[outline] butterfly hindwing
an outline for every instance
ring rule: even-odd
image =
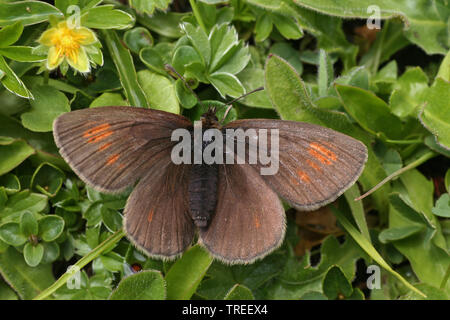
[[[152,164],[152,158],[163,151],[171,148],[175,144],[169,140],[173,129],[185,128],[191,125],[190,121],[181,116],[156,110],[130,107],[101,107],[92,109],[83,109],[64,114],[57,118],[54,123],[53,130],[56,143],[63,157],[82,180],[96,189],[105,192],[118,192],[131,185],[138,179],[145,176]],[[169,155],[166,161],[171,161]]]
[[[314,210],[333,201],[352,185],[360,176],[367,158],[367,149],[363,143],[342,133],[316,125],[307,123],[281,120],[253,119],[232,121],[224,128],[241,128],[245,130],[251,128],[256,129],[256,135],[260,134],[259,129],[278,130],[279,140],[278,154],[279,166],[278,171],[272,175],[262,175],[263,179],[284,199],[299,210]],[[268,144],[267,149],[274,153],[277,148],[271,145],[270,135],[267,137]],[[259,172],[264,166],[259,163],[252,166]],[[259,141],[259,136],[252,141]]]
[[[185,250],[191,244],[196,230],[188,209],[188,181],[190,165],[175,165],[161,158],[140,181],[129,197],[125,210],[124,226],[129,239],[139,248],[150,256],[168,259],[175,258]]]
[[[215,257],[227,263],[250,263],[256,259],[261,258],[279,246],[283,241],[285,230],[285,215],[283,207],[277,195],[253,168],[247,164],[237,165],[219,165],[218,201],[215,214],[208,227],[199,229],[199,235],[202,243]]]

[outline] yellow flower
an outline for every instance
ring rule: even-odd
[[[85,46],[88,46],[98,41],[94,33],[89,29],[84,27],[72,28],[68,26],[66,20],[58,23],[56,27],[51,28],[45,31],[38,40],[39,43],[49,48],[46,65],[49,70],[55,69],[57,67],[65,60],[75,69],[81,72],[90,72],[90,65],[88,56],[86,52]]]

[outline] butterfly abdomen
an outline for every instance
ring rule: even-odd
[[[189,206],[192,218],[197,227],[204,228],[202,227],[207,227],[210,220],[216,209],[217,197],[218,171],[218,165],[214,164],[210,165],[204,164],[196,164],[192,166],[189,182],[189,187],[188,191],[189,197]]]

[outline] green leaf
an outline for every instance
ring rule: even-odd
[[[64,180],[65,180],[65,175],[63,171],[54,165],[50,163],[45,162],[40,164],[34,173],[31,180],[31,188],[35,189],[44,194],[50,197],[54,197],[60,189]]]
[[[351,280],[355,275],[356,266],[355,268],[356,261],[362,257],[362,251],[352,239],[347,237],[345,242],[341,245],[335,237],[329,236],[323,241],[320,251],[320,262],[313,267],[309,252],[307,252],[299,264],[298,258],[294,256],[290,258],[282,269],[282,273],[270,283],[266,289],[270,293],[265,297],[268,299],[299,299],[309,292],[322,292],[324,278],[331,266],[338,265],[344,273],[346,278]]]
[[[0,175],[4,174],[10,171],[16,167],[20,164],[26,159],[30,156],[35,153],[34,149],[30,146],[23,140],[16,140],[11,143],[6,145],[0,145]]]
[[[101,29],[125,29],[130,27],[134,24],[134,20],[133,16],[121,10],[114,9],[114,5],[104,5],[100,6],[91,8],[85,12],[81,16],[81,25],[88,28]]]
[[[20,246],[24,244],[27,240],[27,239],[21,232],[20,227],[18,223],[10,222],[9,223],[5,223],[1,225],[0,226],[0,239],[6,243],[13,246]]]
[[[446,193],[440,196],[440,197],[436,202],[435,206],[432,208],[432,212],[439,217],[450,218],[450,194]]]
[[[55,215],[47,215],[39,220],[39,235],[44,241],[49,242],[56,240],[63,232],[65,223],[63,218]]]
[[[239,42],[237,33],[235,28],[230,28],[227,24],[223,24],[219,26],[214,26],[210,33],[209,37],[209,41],[211,48],[211,62],[209,66],[210,73],[217,70],[223,63],[227,56],[231,51],[231,50],[237,46]],[[244,66],[245,68],[246,62]]]
[[[103,33],[106,39],[107,46],[119,74],[121,82],[130,105],[137,107],[149,107],[149,106],[144,93],[138,81],[132,57],[130,53],[122,44],[118,36],[114,31],[105,31]]]
[[[0,186],[4,187],[6,194],[15,194],[13,193],[19,192],[21,187],[20,182],[16,175],[9,173],[4,175],[0,176]],[[1,151],[1,146],[0,149]]]
[[[153,38],[150,33],[146,28],[141,27],[137,27],[130,30],[126,31],[123,38],[125,43],[129,49],[133,52],[139,54],[140,50],[144,48],[153,46],[153,42],[154,42]]]
[[[92,102],[89,107],[89,108],[93,108],[105,106],[127,106],[129,105],[127,101],[123,99],[122,95],[118,93],[113,93],[105,92],[95,99]]]
[[[4,26],[12,24],[19,21],[25,26],[47,21],[49,17],[53,15],[57,17],[63,17],[63,15],[58,9],[47,3],[39,1],[31,1],[9,2],[0,2],[0,26]]]
[[[197,104],[197,98],[190,92],[181,79],[177,79],[175,83],[175,92],[178,100],[183,107],[187,109],[191,109],[193,107]]]
[[[166,289],[165,282],[162,275],[159,271],[150,270],[146,270],[127,277],[123,279],[109,297],[110,300],[164,300],[166,296]]]
[[[137,19],[140,24],[153,31],[165,37],[172,38],[178,38],[182,36],[182,31],[179,25],[183,19],[189,14],[186,13],[170,12],[162,12],[156,11],[151,18],[144,15],[138,15]]]
[[[388,137],[392,139],[397,139],[402,137],[403,124],[401,122],[395,115],[391,114],[389,107],[384,101],[376,96],[372,92],[350,86],[336,85],[336,88],[346,110],[363,128],[372,133],[382,137]]]
[[[24,248],[24,258],[26,263],[31,267],[35,267],[41,263],[44,253],[44,248],[42,244],[32,245],[31,243],[27,243]]]
[[[165,278],[167,283],[167,299],[176,300],[190,299],[197,289],[197,288],[211,264],[213,260],[209,253],[198,245],[195,245],[184,253],[182,257],[176,262],[172,266],[167,273]]]
[[[237,77],[232,74],[228,73],[216,72],[207,77],[208,79],[224,99],[227,94],[233,97],[237,97],[245,93],[245,89]]]
[[[49,286],[55,281],[52,272],[52,264],[42,264],[36,267],[31,267],[26,264],[22,255],[13,248],[11,246],[7,251],[0,255],[0,273],[5,280],[15,291],[19,296],[22,299],[28,300],[33,298],[38,294]]]
[[[328,271],[323,281],[323,290],[325,295],[331,300],[337,299],[341,294],[347,298],[351,296],[353,292],[352,286],[350,282],[346,277],[342,270],[339,266],[333,265]]]
[[[207,66],[210,64],[211,56],[211,46],[208,37],[204,31],[199,27],[195,27],[189,23],[184,23],[180,25],[180,26],[185,33],[189,40],[200,56],[204,65]]]
[[[31,106],[31,110],[26,112],[21,115],[22,124],[27,128],[33,131],[44,132],[52,131],[53,121],[62,114],[70,111],[69,99],[60,91],[48,85],[35,86],[32,90],[35,99],[30,101]]]
[[[419,117],[422,123],[428,130],[434,134],[438,143],[443,147],[450,150],[450,108],[448,108],[448,101],[450,101],[450,83],[438,77],[432,87],[428,89],[425,98],[425,106]]]
[[[0,48],[3,48],[11,45],[15,43],[20,37],[23,31],[23,26],[21,22],[22,21],[18,21],[13,24],[3,27],[0,31]]]
[[[165,69],[163,57],[160,55],[158,51],[153,48],[144,48],[140,51],[139,56],[141,60],[151,71],[156,72],[160,74],[165,75],[168,73]]]
[[[32,47],[24,46],[11,46],[4,48],[0,48],[0,54],[12,60],[23,62],[35,62],[44,61],[47,57],[44,55],[33,54],[33,49]]]
[[[29,236],[38,234],[38,223],[35,217],[31,212],[27,211],[26,211],[22,214],[20,222],[20,230],[23,235],[24,236],[28,238]]]
[[[424,72],[418,67],[409,69],[400,77],[395,85],[394,90],[390,98],[390,103],[392,111],[394,114],[402,118],[412,115],[413,116],[417,116],[419,107],[423,105],[428,86],[428,78]]]
[[[424,230],[424,226],[420,225],[410,225],[410,226],[395,228],[384,229],[381,233],[380,231],[379,238],[380,242],[385,243],[405,239],[419,232]]]
[[[360,231],[365,238],[371,243],[371,239],[365,216],[363,205],[361,201],[353,200],[360,196],[359,189],[357,185],[355,184],[346,191],[344,195],[351,210],[354,219]]]
[[[20,79],[8,65],[1,54],[0,56],[0,71],[4,74],[1,78],[1,82],[6,89],[20,97],[26,98],[28,99],[34,97],[31,93]],[[1,7],[1,2],[0,5]]]
[[[360,18],[365,19],[370,17],[374,13],[367,10],[371,5],[377,5],[380,9],[380,19],[388,19],[396,17],[400,18],[407,27],[405,34],[408,39],[422,48],[429,54],[436,54],[434,53],[446,54],[449,46],[447,25],[450,14],[450,9],[444,1],[439,1],[430,6],[428,0],[399,0],[395,1],[377,0],[347,0],[345,6],[337,6],[334,0],[294,0],[295,4],[326,14],[346,18]]]
[[[4,207],[0,209],[0,215],[5,220],[6,216],[11,220],[18,222],[23,212],[28,211],[35,213],[41,212],[47,205],[47,198],[45,195],[34,193],[32,193],[28,190],[24,190],[9,197]]]
[[[264,70],[259,68],[247,67],[243,71],[239,73],[238,78],[244,87],[246,92],[253,90],[259,87],[264,87]],[[240,100],[240,102],[248,106],[260,108],[273,109],[271,102],[266,90],[253,93]]]
[[[324,50],[320,50],[319,62],[318,81],[319,96],[321,96],[321,97],[326,95],[328,91],[328,89],[334,77],[334,72],[332,63]]]
[[[180,113],[180,109],[178,101],[176,95],[174,86],[171,81],[167,78],[161,75],[152,72],[148,70],[142,70],[137,73],[138,80],[144,92],[148,102],[151,108],[173,113],[178,114]]]
[[[254,300],[254,297],[251,290],[245,286],[241,284],[235,284],[227,293],[224,298],[224,300]]]

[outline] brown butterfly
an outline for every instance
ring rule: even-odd
[[[150,256],[168,259],[176,258],[190,246],[198,230],[199,241],[214,257],[227,263],[249,263],[266,255],[281,245],[284,238],[286,225],[285,212],[278,196],[300,210],[314,210],[333,201],[352,185],[360,176],[367,158],[367,150],[364,144],[344,134],[313,124],[291,121],[260,119],[249,119],[233,121],[223,126],[218,122],[213,108],[202,116],[202,133],[212,127],[224,133],[227,129],[254,129],[259,136],[262,129],[277,130],[279,138],[278,171],[272,175],[261,175],[259,170],[265,166],[261,163],[225,164],[174,164],[171,157],[172,148],[179,142],[171,140],[173,130],[182,128],[193,134],[194,126],[190,120],[183,116],[156,110],[131,107],[113,106],[73,111],[62,115],[56,119],[53,126],[54,138],[62,156],[81,179],[93,188],[106,193],[117,193],[138,182],[127,202],[124,212],[124,225],[128,238],[140,249]],[[250,148],[251,142],[246,140],[245,144]]]

